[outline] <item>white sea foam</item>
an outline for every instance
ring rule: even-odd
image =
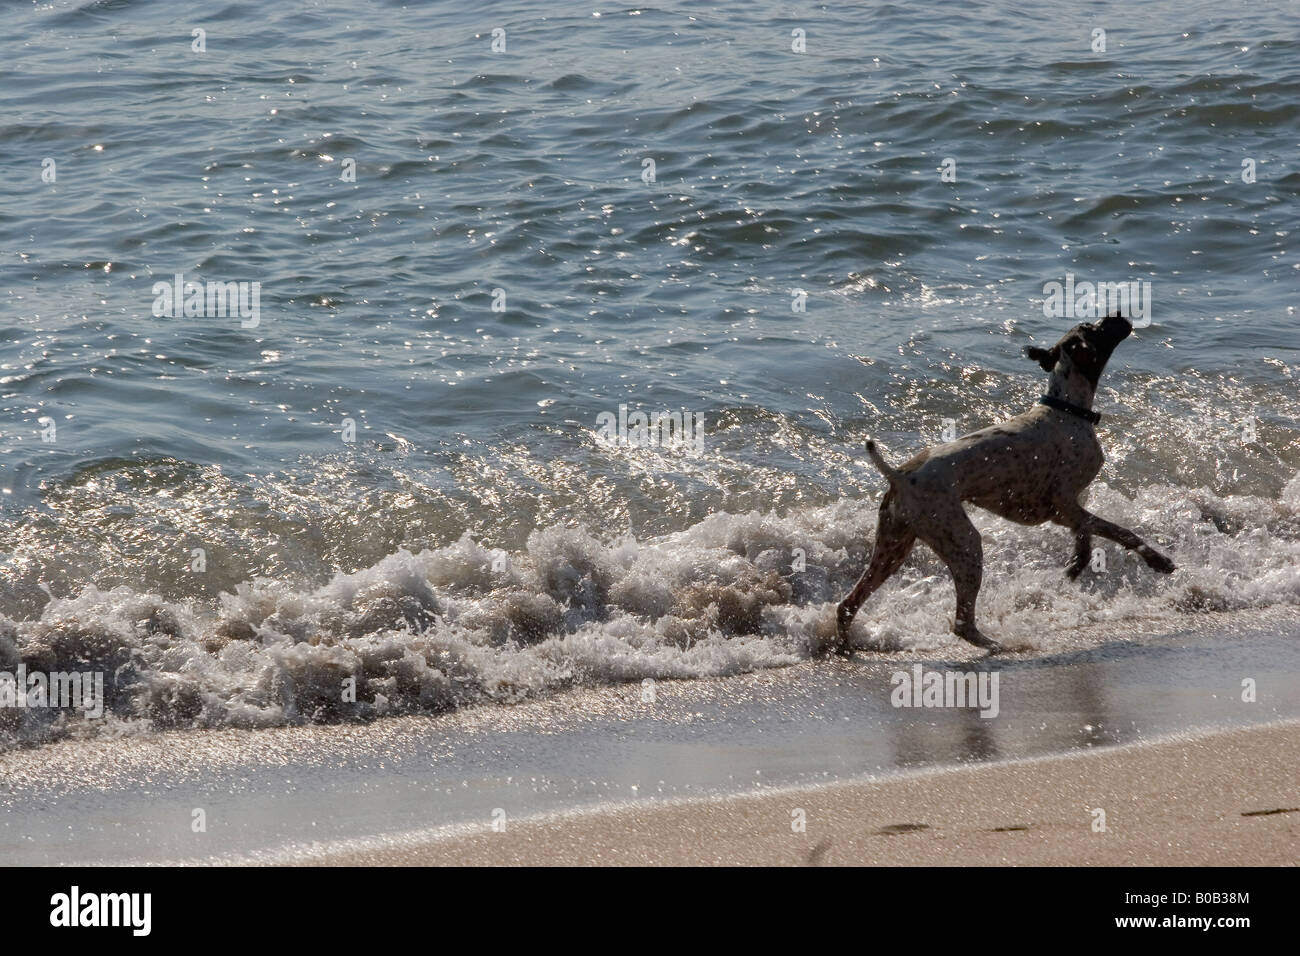
[[[391,554],[373,566],[304,591],[266,578],[249,581],[222,595],[216,607],[171,602],[124,587],[84,590],[72,598],[52,600],[35,621],[0,620],[0,669],[104,670],[109,716],[96,722],[74,712],[0,710],[0,742],[7,746],[85,734],[212,726],[258,727],[442,711],[474,703],[508,703],[577,685],[726,675],[797,662],[822,648],[831,635],[833,605],[861,570],[874,526],[874,502],[846,501],[783,515],[717,513],[675,534],[640,541],[627,537],[604,541],[583,530],[554,526],[536,530],[518,554],[486,548],[467,536],[441,549]],[[1050,526],[1024,528],[975,512],[985,539],[986,570],[979,612],[985,631],[1048,654],[1098,621],[1157,627],[1192,623],[1198,613],[1300,605],[1300,475],[1275,500],[1150,485],[1132,499],[1098,483],[1090,507],[1163,546],[1180,566],[1174,576],[1158,577],[1116,546],[1107,546],[1107,571],[1071,584],[1061,572],[1072,545],[1064,530]],[[854,629],[859,648],[886,651],[933,649],[951,643],[952,587],[944,567],[920,545],[902,571],[867,602]],[[355,703],[343,699],[348,680],[356,681]],[[805,570],[792,570],[797,548],[803,552]]]

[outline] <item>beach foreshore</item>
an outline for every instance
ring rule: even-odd
[[[367,722],[260,728],[225,727],[152,732],[137,726],[0,754],[0,856],[13,865],[124,865],[331,862],[900,862],[1294,862],[1300,812],[1244,817],[1241,813],[1299,808],[1300,625],[1290,611],[1246,622],[1202,618],[1198,629],[1147,634],[1087,632],[1093,643],[988,662],[1000,676],[996,718],[967,707],[895,707],[894,676],[898,670],[980,668],[938,648],[926,655],[868,654],[706,679],[659,681],[652,701],[635,682],[584,687],[503,706],[476,706],[434,716],[415,713]],[[1242,700],[1242,675],[1258,676],[1258,700]],[[1106,832],[1091,831],[1097,808],[1106,811]],[[193,826],[201,808],[207,829]]]
[[[1300,720],[1193,734],[1066,755],[929,770],[884,779],[790,788],[712,798],[620,805],[474,825],[319,848],[281,862],[328,865],[1294,865],[1300,857]]]

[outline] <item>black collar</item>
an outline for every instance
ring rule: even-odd
[[[1051,396],[1043,395],[1037,400],[1041,404],[1078,417],[1095,425],[1102,419],[1100,414],[1073,404],[1065,400]]]

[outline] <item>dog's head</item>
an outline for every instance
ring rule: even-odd
[[[1117,312],[1097,322],[1079,324],[1070,329],[1050,350],[1032,346],[1026,348],[1025,353],[1030,359],[1038,362],[1045,372],[1053,372],[1063,361],[1067,366],[1061,370],[1067,376],[1072,372],[1077,372],[1085,377],[1094,389],[1112,353],[1119,343],[1131,333],[1133,327],[1129,321]]]

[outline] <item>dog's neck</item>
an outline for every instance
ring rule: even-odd
[[[1074,367],[1068,357],[1062,356],[1050,375],[1046,395],[1069,403],[1084,410],[1091,410],[1095,395],[1095,387],[1093,382]]]

